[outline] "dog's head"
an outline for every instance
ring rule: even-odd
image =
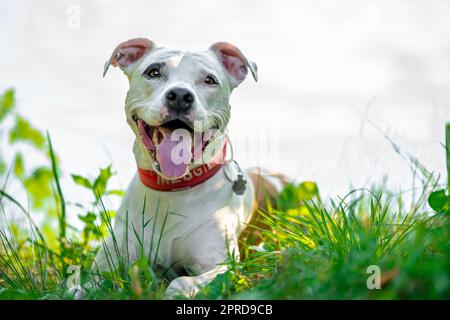
[[[193,166],[206,159],[205,155],[217,154],[217,148],[222,148],[223,134],[229,121],[230,111],[229,99],[231,93],[246,77],[249,69],[257,81],[256,65],[248,60],[239,49],[228,43],[221,42],[213,44],[208,50],[196,53],[184,52],[157,46],[154,42],[144,38],[137,38],[118,44],[105,66],[104,75],[110,65],[117,66],[128,76],[130,86],[127,94],[125,109],[128,123],[136,135],[134,151],[139,167],[146,169],[156,169],[165,179],[175,179],[186,175]]]

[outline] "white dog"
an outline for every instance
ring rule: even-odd
[[[130,85],[126,99],[125,108],[128,123],[135,134],[134,152],[137,164],[137,174],[131,182],[116,217],[114,228],[114,239],[110,236],[106,242],[107,250],[102,249],[96,257],[96,264],[102,271],[118,265],[115,246],[127,261],[131,262],[143,254],[162,267],[188,271],[195,275],[176,278],[170,283],[166,292],[168,296],[179,294],[191,296],[197,292],[199,287],[210,281],[218,274],[227,271],[224,263],[230,253],[239,258],[238,237],[249,222],[256,206],[254,181],[249,180],[249,173],[241,172],[236,162],[226,162],[225,157],[231,147],[224,133],[230,117],[229,95],[246,77],[249,69],[255,81],[257,77],[256,65],[250,61],[233,45],[221,42],[214,44],[205,52],[191,53],[160,47],[148,39],[139,38],[120,43],[105,66],[105,75],[109,65],[118,66],[128,78]]]

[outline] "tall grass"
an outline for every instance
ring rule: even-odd
[[[278,210],[270,209],[263,214],[268,230],[262,230],[264,242],[256,248],[249,248],[248,258],[240,263],[236,263],[228,274],[218,278],[215,282],[203,291],[203,298],[223,298],[227,297],[242,298],[303,299],[361,299],[382,298],[386,299],[413,298],[450,298],[450,258],[448,214],[444,212],[433,214],[425,208],[406,211],[398,202],[398,195],[388,194],[382,191],[360,190],[327,205],[315,197],[305,201],[298,208]],[[367,283],[371,274],[371,265],[381,270],[380,289],[369,289]]]

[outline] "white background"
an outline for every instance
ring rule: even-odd
[[[380,182],[385,174],[393,190],[412,188],[411,173],[407,165],[393,150],[382,134],[387,134],[404,150],[416,156],[429,169],[445,174],[444,137],[444,124],[450,117],[450,1],[367,1],[357,0],[335,1],[246,1],[238,0],[216,1],[44,1],[0,0],[0,91],[13,86],[17,90],[18,108],[35,126],[50,132],[64,172],[63,188],[69,201],[85,201],[88,196],[71,182],[69,172],[93,176],[99,167],[112,163],[118,174],[112,184],[124,187],[137,169],[131,151],[133,136],[125,122],[123,104],[128,84],[118,68],[111,70],[105,79],[101,77],[104,63],[118,43],[136,36],[146,36],[159,44],[185,50],[203,50],[216,41],[228,41],[238,46],[247,56],[258,64],[260,81],[256,83],[249,78],[234,93],[231,100],[232,118],[229,129],[237,150],[236,157],[244,167],[257,164],[288,174],[292,179],[317,181],[323,195],[344,194],[350,185],[358,187]],[[257,156],[244,150],[248,136],[260,138],[263,147],[270,142],[272,149],[267,156]],[[362,117],[362,112],[382,130],[380,134]],[[72,23],[78,9],[80,13],[79,25]],[[6,139],[2,138],[3,151],[7,151]]]

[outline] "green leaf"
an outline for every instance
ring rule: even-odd
[[[17,153],[14,160],[14,171],[15,175],[19,178],[22,178],[24,175],[25,168],[24,167],[24,162],[23,157],[21,153]]]
[[[0,98],[0,123],[11,113],[14,108],[15,104],[15,93],[13,89],[9,89],[4,92],[4,93]]]
[[[319,195],[318,185],[314,182],[309,181],[305,181],[300,184],[297,189],[299,199],[304,200],[310,200],[314,197]]]
[[[41,150],[42,150],[45,144],[45,139],[43,135],[40,131],[36,129],[26,120],[20,116],[16,116],[16,121],[14,126],[11,130],[9,136],[9,142],[12,143],[18,142],[20,141],[29,143]]]
[[[0,159],[0,175],[3,175],[6,171],[6,164],[4,160],[2,159]]]
[[[287,184],[283,189],[279,196],[278,196],[276,200],[277,202],[277,208],[280,210],[286,210],[290,208],[294,208],[298,206],[299,202],[296,195],[296,186],[292,184]]]
[[[38,209],[43,207],[52,197],[51,182],[53,178],[53,174],[51,170],[47,167],[40,167],[33,172],[31,176],[27,177],[24,181],[24,184],[29,195],[32,203],[33,207]]]
[[[124,196],[125,192],[123,190],[115,189],[114,190],[110,190],[105,193],[108,195],[113,195],[122,196],[120,197]]]
[[[107,168],[100,169],[100,173],[93,183],[93,189],[95,193],[96,199],[105,194],[108,181],[113,175],[112,169],[110,164]]]
[[[87,212],[86,215],[82,216],[83,215],[78,215],[79,219],[85,223],[88,224],[94,224],[94,221],[95,223],[97,217],[96,216],[93,212]]]
[[[439,212],[445,211],[445,212],[449,213],[450,207],[450,197],[445,194],[445,190],[443,189],[441,190],[435,191],[431,193],[428,199],[428,202],[430,206],[434,211]]]
[[[72,174],[71,176],[73,180],[76,184],[92,190],[93,187],[90,181],[86,178],[80,175],[78,175]]]

